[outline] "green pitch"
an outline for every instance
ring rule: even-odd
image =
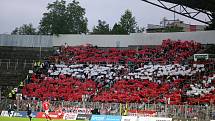
[[[9,118],[11,117],[0,117],[0,121],[29,121],[29,119],[27,118],[23,118],[13,117]],[[32,121],[46,121],[48,120],[44,119],[33,118]],[[66,121],[64,120],[59,120],[55,119],[57,120],[53,119],[53,121]],[[82,120],[68,120],[71,121],[84,121]]]

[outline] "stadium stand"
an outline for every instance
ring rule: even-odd
[[[90,114],[90,110],[97,109],[99,113],[103,114],[122,115],[133,115],[137,112],[143,111],[145,116],[170,117],[179,118],[184,117],[189,118],[193,118],[197,117],[202,120],[213,119],[215,92],[215,60],[213,59],[194,61],[193,56],[194,54],[215,52],[213,46],[203,45],[194,41],[182,40],[173,41],[169,39],[164,41],[160,46],[143,46],[123,48],[100,48],[89,44],[78,46],[74,46],[62,45],[53,52],[47,50],[47,56],[41,60],[38,59],[39,47],[35,50],[25,48],[24,50],[29,52],[20,52],[24,48],[9,49],[2,52],[12,54],[8,50],[18,51],[17,57],[11,57],[10,59],[4,58],[4,54],[0,52],[1,58],[1,73],[0,77],[11,81],[2,81],[2,84],[9,85],[19,85],[9,89],[5,85],[3,90],[12,90],[12,92],[5,92],[5,94],[12,93],[11,100],[5,99],[0,102],[0,110],[6,110],[8,104],[17,104],[19,111],[24,111],[27,103],[31,103],[33,111],[42,112],[41,104],[44,99],[51,99],[51,106],[50,111],[54,112],[59,111],[64,113],[74,111],[87,110]],[[24,76],[20,78],[11,75],[14,73],[22,73]],[[122,111],[128,109],[127,114]],[[33,56],[31,57],[23,57],[25,56]],[[24,63],[31,63],[28,65]]]
[[[10,91],[15,87],[20,84],[21,81],[25,79],[27,74],[28,74],[28,70],[33,68],[33,62],[39,59],[40,59],[40,48],[21,47],[15,47],[5,46],[1,46],[0,49],[0,79],[1,87],[0,85],[1,93],[1,98],[6,98],[8,95],[9,91]],[[52,51],[52,49],[48,48],[41,48],[41,58],[51,55]]]
[[[155,103],[179,105],[184,104],[189,104],[193,105],[198,104],[208,104],[215,103],[214,88],[214,72],[206,73],[211,68],[205,65],[207,63],[196,63],[192,61],[190,63],[187,59],[194,54],[202,50],[201,44],[193,41],[180,41],[164,40],[161,46],[153,48],[144,48],[137,50],[132,49],[122,50],[115,48],[111,48],[104,50],[99,49],[90,45],[72,47],[67,45],[59,48],[49,59],[40,64],[35,64],[34,72],[31,76],[32,78],[25,80],[25,85],[22,91],[23,95],[26,99],[30,97],[35,99],[39,99],[43,100],[50,97],[53,100],[82,101],[82,95],[88,95],[88,101],[111,102],[123,102],[138,103],[142,102],[154,104]],[[214,64],[214,61],[207,61],[208,65]]]

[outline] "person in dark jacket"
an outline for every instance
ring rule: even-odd
[[[32,112],[30,103],[28,103],[27,106],[27,116],[28,116],[30,121],[32,120],[32,115],[31,114]]]

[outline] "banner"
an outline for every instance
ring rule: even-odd
[[[63,117],[64,120],[76,120],[77,116],[77,114],[71,113],[65,113]]]
[[[172,121],[197,121],[197,119],[191,119],[179,118],[173,118]]]
[[[92,115],[91,120],[89,121],[105,121],[106,115]]]
[[[105,121],[121,121],[121,116],[116,116],[110,115],[106,115],[106,117]]]
[[[68,108],[64,108],[62,109],[66,112],[69,112],[79,114],[91,114],[91,110],[94,110],[91,108],[80,108],[70,107]]]
[[[4,111],[4,109],[1,113],[1,116],[9,117],[8,112],[9,111]],[[11,111],[10,117],[11,116],[13,116],[14,111]]]
[[[17,111],[19,112],[14,112],[13,115],[15,117],[28,117],[27,114],[27,112],[25,111]],[[31,115],[34,119],[35,118],[37,114],[37,112],[32,112]]]
[[[172,118],[168,118],[156,117],[139,117],[139,120],[137,121],[172,121]]]
[[[90,120],[91,116],[93,115],[89,114],[78,114],[76,120]]]
[[[92,115],[91,120],[89,121],[121,121],[121,116],[117,116],[107,115]]]
[[[128,110],[128,116],[137,116],[150,117],[155,117],[156,115],[156,111],[154,110]]]
[[[11,116],[16,117],[28,117],[27,114],[27,112],[25,111],[21,111],[15,112],[17,111],[13,112],[15,111],[11,111]],[[9,117],[8,112],[9,111],[2,111],[1,116],[4,116]],[[37,112],[33,112],[32,111],[31,116],[35,118],[37,114]]]
[[[17,112],[14,112],[13,116],[16,117],[27,117],[27,112],[21,111]]]
[[[56,112],[49,112],[49,116],[53,119],[63,119],[63,114],[60,114]],[[45,112],[38,112],[36,118],[46,118],[45,114],[43,113]]]
[[[138,118],[135,116],[122,116],[122,117],[121,121],[137,121]]]

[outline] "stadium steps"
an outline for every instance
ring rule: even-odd
[[[19,82],[25,79],[28,72],[28,70],[32,70],[34,61],[36,61],[40,59],[40,49],[41,51],[41,58],[48,57],[52,55],[54,48],[38,48],[20,47],[4,47],[0,46],[0,86],[3,87],[1,91],[4,92],[8,90],[6,90],[7,88],[5,87],[17,87],[19,84]],[[1,96],[5,96],[7,95],[3,95]]]
[[[0,81],[1,85],[6,84],[8,84],[8,86],[13,86],[14,84],[17,85],[16,79],[17,80],[21,80],[22,76],[23,78],[23,73],[17,73],[5,72],[1,72],[0,75],[1,79],[0,77]]]
[[[32,70],[34,61],[39,60],[40,58],[40,49],[41,51],[41,58],[48,57],[51,55],[52,55],[54,49],[52,48],[40,48],[22,47],[2,47],[1,45],[0,50],[0,85],[5,86],[17,86],[18,84],[19,83],[15,80],[24,80],[28,71],[28,70]]]

